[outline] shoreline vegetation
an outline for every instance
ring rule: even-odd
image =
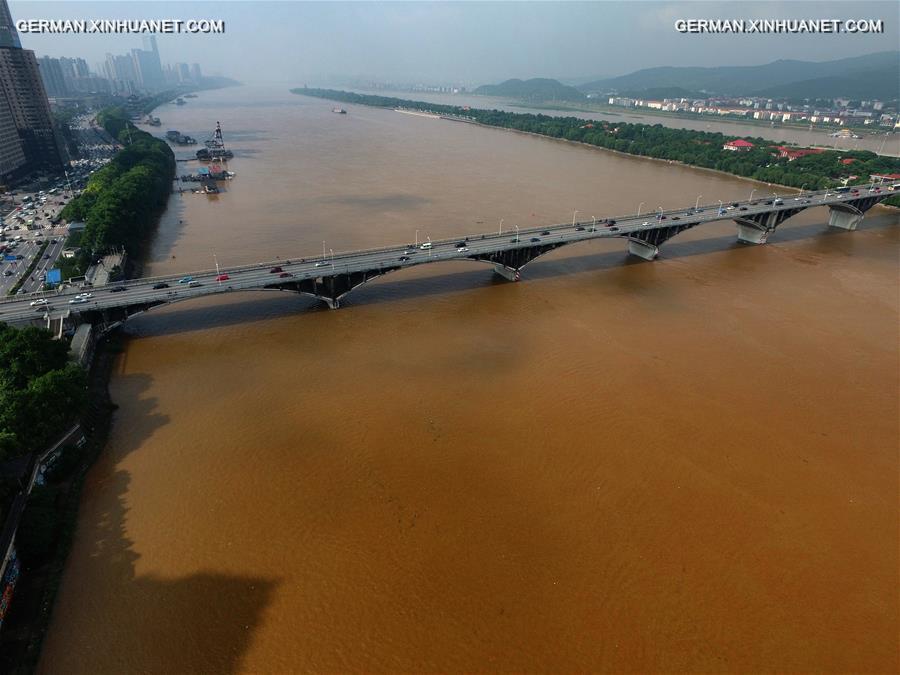
[[[60,217],[68,221],[84,221],[86,226],[82,232],[70,237],[66,245],[79,247],[78,254],[65,264],[64,277],[83,275],[94,256],[116,249],[125,249],[129,260],[139,260],[158,223],[160,215],[165,209],[176,173],[176,163],[173,151],[165,141],[137,128],[130,120],[126,110],[117,107],[104,109],[96,115],[98,123],[114,138],[124,146],[107,165],[93,174],[82,194],[71,201],[60,213]]]
[[[900,158],[881,156],[866,150],[824,150],[789,161],[787,157],[779,157],[776,148],[782,144],[755,137],[741,137],[754,145],[750,150],[739,152],[724,150],[722,145],[736,138],[715,132],[674,129],[662,126],[614,121],[593,121],[575,117],[560,117],[530,113],[518,113],[438,104],[330,89],[294,88],[291,93],[349,103],[392,109],[402,108],[440,115],[485,126],[525,132],[548,138],[570,141],[631,155],[663,160],[703,169],[712,170],[763,183],[791,188],[812,190],[868,183],[872,174],[900,174]],[[900,196],[882,203],[900,207]]]

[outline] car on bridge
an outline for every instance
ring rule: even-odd
[[[169,284],[162,282],[153,285],[152,289],[157,290],[162,289],[169,288]]]
[[[191,287],[193,288],[202,286],[201,282],[194,280],[189,283],[189,287]]]
[[[431,249],[432,247],[432,242],[429,241],[422,244],[419,248],[423,250]]]
[[[321,267],[325,267],[329,265],[330,263],[324,260],[323,260],[316,263],[315,262],[315,267],[317,268]]]
[[[230,278],[228,274],[219,274],[215,279],[216,282],[226,281]]]
[[[44,299],[45,298],[41,298],[30,302],[30,306],[43,306],[48,304],[48,300]]]
[[[193,281],[193,277],[191,276],[185,276],[178,281],[179,284],[188,284]]]
[[[530,241],[533,242],[539,242],[542,240],[538,237],[531,237]]]
[[[279,274],[280,279],[281,278],[286,278],[293,277],[293,274],[292,274],[288,272],[283,272]]]
[[[542,236],[548,236],[551,234],[550,231],[546,230],[541,233]]]
[[[275,266],[269,270],[269,273],[279,273],[283,271],[282,267],[279,266]]]
[[[128,291],[127,287],[123,286],[119,285],[121,286],[116,286],[110,289],[110,292],[114,293]]]
[[[469,250],[469,248],[464,246],[457,249],[457,252],[461,253],[464,252],[468,252]]]
[[[410,259],[410,257],[406,255],[403,255],[399,257],[399,261],[409,261]]]

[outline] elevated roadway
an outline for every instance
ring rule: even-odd
[[[770,197],[747,201],[689,207],[640,215],[636,214],[502,232],[468,235],[437,241],[347,252],[328,257],[297,258],[154,278],[143,278],[96,288],[69,288],[59,292],[18,296],[0,301],[0,321],[16,324],[65,318],[110,326],[153,307],[209,295],[246,290],[284,290],[308,294],[336,309],[348,292],[388,272],[419,265],[451,260],[468,260],[489,263],[497,273],[510,280],[518,280],[522,268],[537,257],[562,246],[593,239],[624,239],[630,253],[652,261],[662,244],[682,231],[710,222],[734,220],[740,241],[762,245],[782,222],[808,208],[828,207],[830,226],[853,231],[870,207],[900,192],[900,186],[869,185],[849,191],[819,191],[779,198]],[[85,301],[75,297],[84,292],[92,293]]]

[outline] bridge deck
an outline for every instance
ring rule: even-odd
[[[43,297],[49,301],[49,317],[55,318],[71,312],[99,312],[118,308],[144,307],[224,292],[294,285],[297,290],[300,283],[348,275],[373,273],[447,260],[467,259],[491,262],[498,254],[524,249],[548,250],[562,245],[590,239],[625,238],[637,246],[654,247],[677,232],[705,223],[726,220],[753,223],[754,218],[765,226],[766,214],[785,217],[809,208],[824,206],[853,211],[852,203],[865,199],[880,201],[896,194],[900,187],[872,186],[859,187],[859,193],[824,191],[813,192],[778,199],[768,197],[747,201],[690,207],[640,215],[619,216],[601,221],[585,221],[483,234],[468,235],[433,241],[429,250],[405,245],[340,253],[331,258],[294,258],[220,269],[218,273],[228,275],[228,281],[216,281],[217,270],[205,270],[161,277],[136,279],[119,284],[127,290],[112,293],[111,286],[88,289],[94,296],[86,303],[70,304],[70,300],[86,289],[73,289],[0,299],[0,321],[15,323],[45,317],[46,312],[29,303]],[[202,285],[192,287],[178,280],[188,275]],[[288,277],[269,271],[276,266],[281,267]],[[468,250],[460,251],[456,245],[464,241]],[[169,284],[168,288],[154,289],[153,284]]]

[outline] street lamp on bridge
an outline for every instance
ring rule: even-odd
[[[592,232],[596,231],[596,217],[594,216],[592,216],[592,226],[591,230]]]
[[[658,205],[657,210],[657,220],[661,220],[662,219],[663,211],[662,207]]]
[[[519,229],[517,225],[515,225],[516,234],[516,238],[515,239],[516,243],[519,243]]]
[[[752,201],[753,197],[753,194],[758,190],[755,188],[751,190],[750,195],[748,199],[748,201]]]
[[[577,210],[576,209],[573,213],[572,227],[573,226],[574,228],[575,224],[576,216],[579,211]]]
[[[641,202],[639,205],[637,212],[637,216],[640,216],[642,207],[643,207],[644,203],[645,202]]]
[[[695,204],[695,209],[699,208],[699,202],[702,196],[703,195],[698,195]]]
[[[501,218],[499,224],[499,228],[498,235],[501,236],[502,236],[502,225],[505,219]]]

